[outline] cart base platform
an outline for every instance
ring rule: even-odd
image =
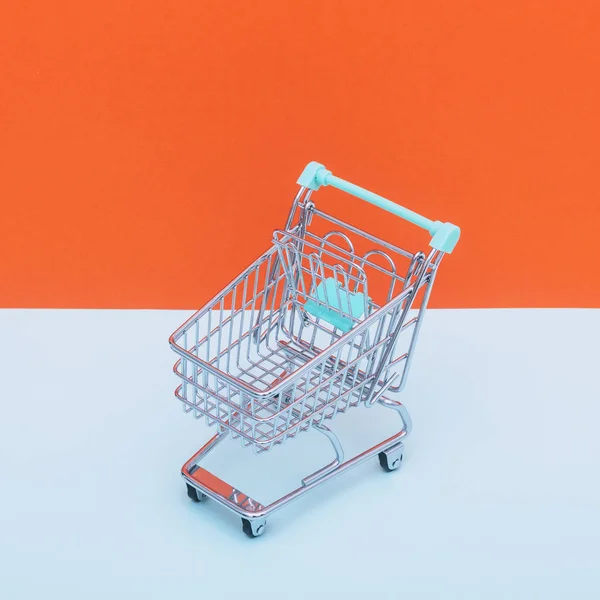
[[[186,483],[188,495],[196,503],[208,498],[215,500],[241,517],[243,531],[250,537],[257,537],[265,533],[266,519],[269,515],[310,490],[377,454],[382,468],[386,471],[394,471],[401,467],[403,455],[403,441],[410,433],[412,425],[408,412],[400,402],[384,397],[380,397],[378,403],[396,411],[401,418],[402,427],[399,432],[348,460],[344,459],[343,449],[336,435],[328,428],[322,425],[313,424],[313,428],[326,436],[335,450],[336,458],[329,464],[303,479],[299,487],[266,506],[222,480],[212,473],[198,465],[228,434],[228,430],[224,430],[216,435],[192,457],[186,462],[182,469],[182,475]]]

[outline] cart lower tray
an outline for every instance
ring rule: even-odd
[[[271,503],[266,505],[244,493],[209,471],[200,466],[201,461],[222,441],[226,438],[229,432],[226,428],[216,435],[182,466],[182,475],[186,483],[188,496],[195,502],[200,502],[208,498],[215,500],[241,517],[243,531],[250,537],[257,537],[265,533],[266,517],[313,488],[331,479],[377,454],[382,468],[388,472],[398,470],[402,464],[404,446],[403,441],[410,433],[412,426],[410,418],[404,406],[399,402],[382,396],[378,402],[382,405],[395,410],[401,418],[402,426],[399,432],[348,460],[344,460],[344,453],[338,438],[329,428],[322,425],[313,425],[314,429],[325,435],[330,441],[335,451],[336,457],[332,462],[303,479],[299,487]]]

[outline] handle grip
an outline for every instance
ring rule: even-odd
[[[301,186],[317,191],[322,186],[332,186],[377,206],[422,228],[428,231],[432,236],[430,247],[450,254],[455,247],[460,237],[460,228],[450,223],[443,223],[439,221],[433,221],[417,213],[395,203],[385,198],[335,176],[322,165],[316,162],[311,162],[305,168],[297,182]]]

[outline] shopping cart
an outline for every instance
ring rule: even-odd
[[[376,454],[386,472],[399,469],[403,456],[403,440],[411,431],[411,422],[404,405],[386,395],[403,390],[436,273],[445,253],[451,253],[458,241],[461,229],[449,223],[435,222],[335,176],[323,166],[313,161],[305,168],[284,229],[275,231],[271,247],[172,335],[169,343],[179,357],[174,369],[181,382],[175,393],[186,411],[218,428],[217,434],[181,468],[190,498],[197,502],[211,497],[242,517],[243,531],[252,538],[264,533],[266,517],[295,498]],[[201,461],[228,435],[261,454],[309,429],[322,433],[329,439],[337,457],[329,464],[303,479],[298,488],[266,506],[236,489],[200,466]],[[429,252],[411,252],[386,242],[316,208],[311,196],[322,186],[332,186],[378,206],[427,230],[432,236]],[[324,422],[360,404],[370,407],[376,403],[397,411],[403,425],[399,432],[347,461],[338,438]]]

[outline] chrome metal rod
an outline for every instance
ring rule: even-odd
[[[307,486],[332,472],[342,464],[344,460],[344,451],[338,438],[330,429],[323,425],[316,424],[313,424],[313,428],[327,437],[331,443],[336,453],[336,457],[332,462],[304,478],[301,482],[303,486]]]

